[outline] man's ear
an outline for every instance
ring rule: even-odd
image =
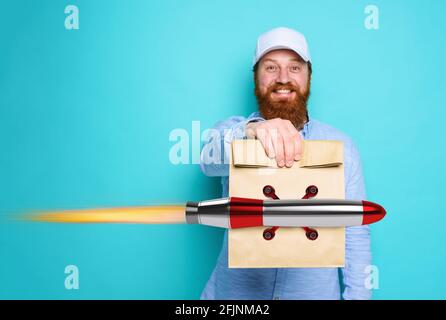
[[[310,83],[312,79],[312,67],[311,63],[308,62],[307,65],[309,75],[308,78],[308,82]]]
[[[311,76],[312,73],[312,66],[311,62],[307,62],[307,64],[306,62],[308,70]]]

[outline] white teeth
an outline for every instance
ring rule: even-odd
[[[276,90],[277,93],[284,94],[290,93],[290,90],[282,89],[280,90]]]

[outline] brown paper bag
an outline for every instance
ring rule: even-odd
[[[343,145],[341,141],[304,141],[302,159],[294,164],[292,168],[278,168],[275,159],[270,159],[266,154],[259,140],[233,140],[230,160],[229,183],[229,196],[265,199],[262,188],[266,185],[272,185],[280,199],[299,199],[303,197],[308,186],[315,184],[318,188],[318,193],[314,199],[345,199],[344,184]],[[228,259],[230,268],[328,267],[344,267],[345,255],[345,228],[315,228],[320,236],[314,241],[307,239],[303,228],[281,227],[277,230],[273,239],[267,241],[263,237],[263,231],[268,227],[252,227],[254,228],[230,229],[228,236]]]

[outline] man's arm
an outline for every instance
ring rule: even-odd
[[[207,135],[207,141],[204,146],[201,155],[200,163],[203,173],[209,176],[228,176],[229,154],[231,143],[234,139],[241,139],[246,137],[259,140],[265,149],[266,154],[271,158],[275,158],[279,167],[287,166],[291,167],[295,161],[300,159],[302,151],[302,137],[290,121],[278,118],[267,120],[257,116],[253,113],[247,120],[243,117],[232,117],[225,121],[217,123],[213,129],[210,129]]]
[[[207,141],[204,145],[201,153],[200,166],[203,173],[208,176],[228,176],[229,172],[229,155],[231,143],[234,139],[243,139],[246,135],[245,130],[246,126],[249,122],[260,121],[264,119],[257,117],[251,117],[247,118],[240,116],[233,116],[226,120],[217,123],[209,132],[207,136]]]
[[[345,267],[341,269],[343,276],[343,281],[345,288],[343,294],[343,299],[348,300],[359,299],[363,300],[370,299],[372,294],[371,290],[366,288],[365,283],[366,277],[369,275],[365,273],[366,266],[371,265],[370,230],[369,226],[359,226],[355,227],[346,227],[346,256]],[[366,198],[365,189],[361,162],[359,154],[355,146],[351,144],[350,152],[346,156],[351,158],[345,160],[351,161],[351,168],[346,180],[346,199],[365,200]]]

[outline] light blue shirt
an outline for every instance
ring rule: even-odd
[[[228,268],[228,248],[227,229],[224,235],[223,245],[215,267],[201,295],[201,299],[257,299],[261,300],[278,299],[371,299],[371,290],[366,288],[366,267],[371,265],[370,236],[370,230],[368,226],[346,227],[346,247],[345,268]],[[221,176],[222,192],[223,197],[228,197],[229,149],[232,139],[245,139],[245,125],[251,121],[263,121],[259,113],[255,112],[248,117],[235,116],[216,124],[213,131],[203,148],[201,156],[201,170],[208,176]],[[344,142],[345,199],[366,200],[364,183],[359,153],[350,138],[338,130],[311,118],[300,132],[305,140],[339,140]],[[222,150],[220,157],[222,161],[210,161],[211,150]]]

